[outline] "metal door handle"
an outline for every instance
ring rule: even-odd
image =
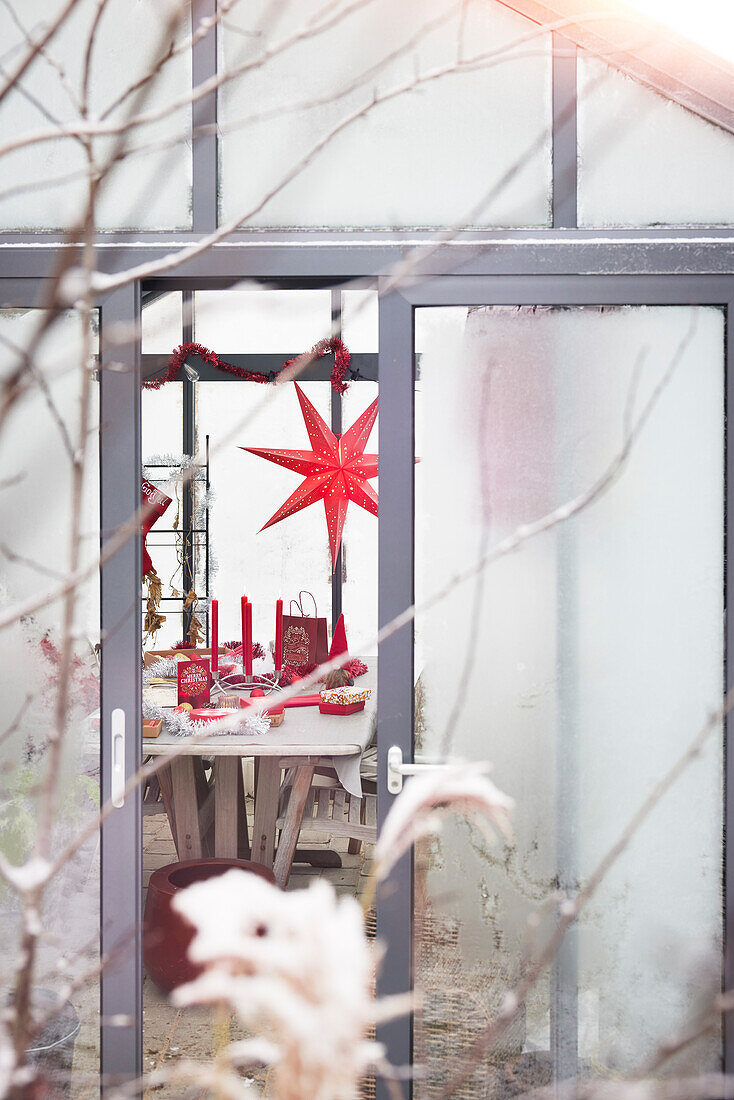
[[[442,769],[450,766],[443,762],[435,762],[425,761],[409,763],[404,763],[402,749],[396,745],[392,745],[388,751],[387,756],[387,781],[388,793],[397,794],[401,792],[403,787],[403,777],[418,774],[425,771]]]
[[[115,708],[111,714],[111,772],[110,793],[112,805],[116,808],[122,808],[124,804],[125,778],[125,712],[120,708]]]

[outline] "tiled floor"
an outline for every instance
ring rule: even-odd
[[[149,1072],[162,1065],[183,1057],[203,1061],[214,1057],[220,1029],[216,1036],[214,1018],[210,1008],[176,1010],[145,975],[143,988],[144,1010],[143,1045],[145,1071]],[[287,889],[303,889],[316,875],[331,881],[337,893],[358,896],[365,883],[371,867],[372,846],[363,845],[360,855],[348,855],[346,839],[325,836],[321,841],[309,841],[308,848],[330,848],[340,853],[342,867],[334,869],[315,869],[307,865],[295,864]],[[143,824],[143,854],[144,900],[151,872],[177,860],[176,851],[165,814],[145,816]],[[181,1097],[181,1086],[172,1088],[155,1089],[155,1098]],[[230,1039],[241,1037],[233,1019],[230,1023]],[[251,836],[253,806],[248,798],[248,823]]]

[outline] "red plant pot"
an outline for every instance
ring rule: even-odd
[[[275,885],[273,871],[262,865],[247,860],[220,858],[208,858],[184,861],[167,865],[153,872],[149,881],[144,917],[143,938],[143,957],[148,976],[163,991],[168,993],[177,986],[195,979],[202,971],[202,967],[191,962],[188,957],[188,948],[194,936],[194,927],[172,908],[172,902],[178,892],[188,886],[223,874],[231,869],[238,869],[260,876]]]

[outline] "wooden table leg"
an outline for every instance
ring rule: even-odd
[[[209,783],[206,777],[204,762],[201,757],[194,757],[194,771],[199,817],[199,827],[202,845],[202,856],[207,857],[214,855],[214,797],[213,782]]]
[[[259,760],[258,778],[256,795],[251,860],[272,868],[273,862],[276,824],[280,782],[280,763],[278,757],[263,756]]]
[[[161,768],[157,773],[171,832],[177,851],[178,858],[181,858],[178,848],[176,825],[175,810],[173,799],[173,792],[170,765]]]
[[[310,790],[314,772],[314,765],[304,765],[296,768],[296,773],[291,789],[274,865],[274,872],[277,884],[284,888],[288,881],[302,821],[306,801]]]
[[[246,760],[240,757],[238,761],[239,766],[237,771],[238,781],[238,791],[237,795],[239,811],[238,816],[238,858],[248,860],[251,856],[248,828],[244,778],[243,771]]]
[[[199,809],[193,757],[182,755],[172,759],[170,764],[173,798],[175,809],[176,844],[180,860],[201,858],[203,853],[202,837],[200,832]]]
[[[238,858],[238,817],[244,810],[244,806],[240,807],[239,800],[239,789],[242,783],[238,781],[238,775],[241,771],[240,758],[235,756],[217,756],[214,762],[215,835],[214,844],[215,857]]]

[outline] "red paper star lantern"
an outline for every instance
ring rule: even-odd
[[[304,475],[303,482],[261,529],[265,529],[320,500],[324,501],[333,569],[336,565],[348,504],[352,501],[377,517],[379,497],[367,481],[378,475],[378,455],[363,453],[378,412],[378,398],[374,401],[346,432],[337,438],[298,385],[294,382],[312,448],[308,451],[241,447],[242,449]]]

